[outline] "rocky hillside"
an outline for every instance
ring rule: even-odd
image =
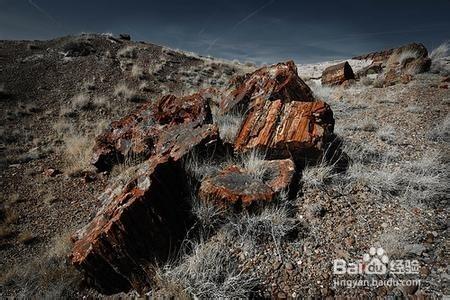
[[[429,54],[421,43],[355,57],[351,60],[303,66],[290,61],[261,67],[214,59],[130,40],[128,36],[95,35],[91,34],[45,41],[0,41],[1,160],[0,261],[2,296],[25,296],[72,297],[120,294],[183,297],[272,297],[421,295],[440,296],[449,294],[447,266],[449,126],[449,59],[446,44]],[[332,271],[336,260],[355,263],[373,252],[386,262],[412,261],[417,268],[407,274],[397,272],[341,274]],[[346,287],[343,281],[372,280],[402,282],[397,286],[387,285]]]

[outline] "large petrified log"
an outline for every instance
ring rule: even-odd
[[[311,102],[303,102],[293,101],[285,104],[282,100],[266,101],[262,98],[258,98],[255,105],[249,113],[243,123],[235,141],[235,150],[240,151],[257,150],[266,153],[269,158],[292,158],[297,162],[317,159],[323,152],[328,138],[333,134],[334,124],[333,114],[329,105],[321,101]]]
[[[351,67],[347,61],[345,62],[328,67],[323,71],[321,81],[322,85],[339,85],[346,81],[346,80],[355,79],[355,76]]]
[[[139,157],[146,159],[157,153],[162,153],[176,142],[175,136],[185,131],[190,131],[204,124],[208,124],[212,123],[212,117],[209,107],[207,103],[199,93],[193,95],[178,98],[172,95],[168,95],[163,97],[154,104],[151,102],[145,104],[139,109],[127,116],[117,121],[111,123],[109,127],[104,133],[97,137],[96,142],[94,146],[92,162],[99,170],[107,170],[114,164],[122,162],[126,156]]]
[[[154,261],[164,261],[170,253],[176,251],[179,244],[192,224],[192,219],[188,199],[191,192],[186,174],[182,165],[182,160],[190,151],[205,152],[214,147],[218,137],[217,126],[206,123],[210,120],[204,112],[208,110],[207,103],[197,96],[184,98],[185,102],[170,96],[164,97],[154,106],[144,106],[152,111],[143,109],[121,120],[125,125],[109,131],[103,137],[109,136],[114,143],[110,144],[104,142],[101,147],[121,154],[122,148],[116,146],[125,142],[129,148],[138,151],[140,143],[145,147],[146,133],[155,141],[150,157],[144,162],[133,167],[129,177],[126,173],[110,185],[100,197],[103,205],[95,217],[89,224],[74,235],[74,247],[70,257],[71,262],[86,275],[99,290],[108,294],[134,289],[142,292],[150,283],[151,275],[146,267]]]
[[[220,109],[223,114],[234,109],[245,111],[257,97],[269,100],[275,100],[280,99],[284,102],[295,101],[300,101],[307,102],[314,101],[314,97],[311,90],[297,74],[297,69],[293,61],[289,61],[284,63],[280,63],[265,67],[259,69],[249,75],[244,77],[240,77],[232,82],[227,90],[220,104]]]

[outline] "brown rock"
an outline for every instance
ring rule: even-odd
[[[235,141],[235,151],[246,151],[255,149],[267,154],[268,158],[292,158],[296,161],[314,160],[323,153],[326,142],[333,132],[334,124],[333,114],[329,106],[325,103],[320,101],[316,102],[299,102],[295,101],[284,104],[281,100],[267,101],[259,97],[255,102],[255,105],[249,113],[243,123]]]
[[[251,103],[258,97],[268,100],[274,100],[281,99],[284,103],[292,101],[302,101],[307,102],[314,101],[314,97],[311,90],[297,74],[297,68],[292,60],[287,62],[261,68],[250,74],[244,77],[240,77],[236,79],[231,83],[229,88],[225,91],[225,95],[222,99],[220,105],[220,109],[223,114],[233,109],[238,109],[243,111],[252,106]]]
[[[110,294],[128,290],[132,287],[142,292],[150,282],[149,276],[145,273],[144,265],[155,260],[164,261],[172,247],[182,239],[189,222],[186,212],[186,204],[181,201],[187,194],[186,181],[180,165],[169,161],[167,156],[158,158],[154,157],[141,165],[139,169],[140,174],[124,185],[111,186],[100,198],[105,204],[90,223],[73,237],[75,243],[70,259],[73,265],[82,271],[101,292]]]
[[[230,166],[217,174],[204,180],[201,184],[199,192],[199,197],[204,201],[212,201],[218,205],[226,208],[231,207],[237,209],[245,208],[250,209],[262,206],[264,203],[272,200],[274,196],[274,191],[260,180],[255,178],[250,174],[244,170],[236,166]]]
[[[417,52],[418,56],[422,57],[426,57],[428,54],[426,47],[422,44],[415,43],[411,43],[411,44],[404,45],[400,47],[381,51],[379,52],[374,52],[367,54],[355,57],[352,59],[363,60],[369,59],[373,61],[373,63],[386,63],[391,56],[394,52],[398,52],[411,51]]]
[[[212,124],[212,118],[208,104],[199,93],[194,95],[178,98],[172,95],[164,96],[154,104],[150,102],[143,105],[140,109],[121,119],[111,123],[108,129],[97,138],[94,146],[92,163],[101,171],[110,169],[114,164],[123,161],[127,156],[138,157],[146,159],[153,155],[163,153],[174,146],[174,137],[185,134],[190,135],[190,132],[197,131],[198,127],[204,124]]]
[[[288,189],[292,182],[295,171],[295,166],[294,162],[290,159],[284,159],[280,160],[268,160],[263,162],[263,167],[266,171],[263,180],[274,192],[280,192]]]
[[[171,251],[175,251],[192,223],[189,206],[186,200],[191,191],[186,174],[182,165],[182,160],[189,152],[194,150],[199,153],[207,152],[210,147],[214,149],[218,136],[217,126],[207,123],[208,108],[198,96],[184,97],[185,102],[172,96],[164,97],[151,109],[148,104],[138,112],[122,119],[98,140],[102,142],[97,145],[98,153],[105,153],[105,149],[119,154],[122,148],[116,145],[123,145],[138,152],[149,145],[145,140],[149,137],[154,141],[151,153],[146,161],[135,166],[133,171],[119,176],[118,180],[110,185],[99,199],[103,205],[93,220],[73,236],[74,246],[70,259],[73,265],[84,272],[87,278],[101,291],[108,294],[135,289],[141,292],[150,284],[151,274],[145,267],[154,262],[164,262]],[[99,154],[98,159],[106,159]]]
[[[323,71],[321,81],[323,86],[324,85],[339,85],[343,83],[345,81],[351,79],[355,79],[355,76],[351,67],[348,63],[349,62],[344,62],[339,64],[331,66],[327,68]]]

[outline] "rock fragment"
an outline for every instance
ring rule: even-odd
[[[321,81],[322,85],[339,85],[345,82],[346,80],[355,79],[355,76],[351,67],[348,62],[345,62],[331,66],[327,68],[323,71]]]

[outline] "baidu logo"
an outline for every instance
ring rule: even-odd
[[[365,274],[370,275],[374,274],[379,275],[390,273],[391,274],[418,274],[419,268],[420,266],[418,260],[390,260],[383,248],[379,247],[380,248],[371,247],[368,253],[364,254],[361,259],[354,262],[348,262],[343,259],[335,259],[333,262],[333,273],[339,275],[347,274],[352,275]]]

